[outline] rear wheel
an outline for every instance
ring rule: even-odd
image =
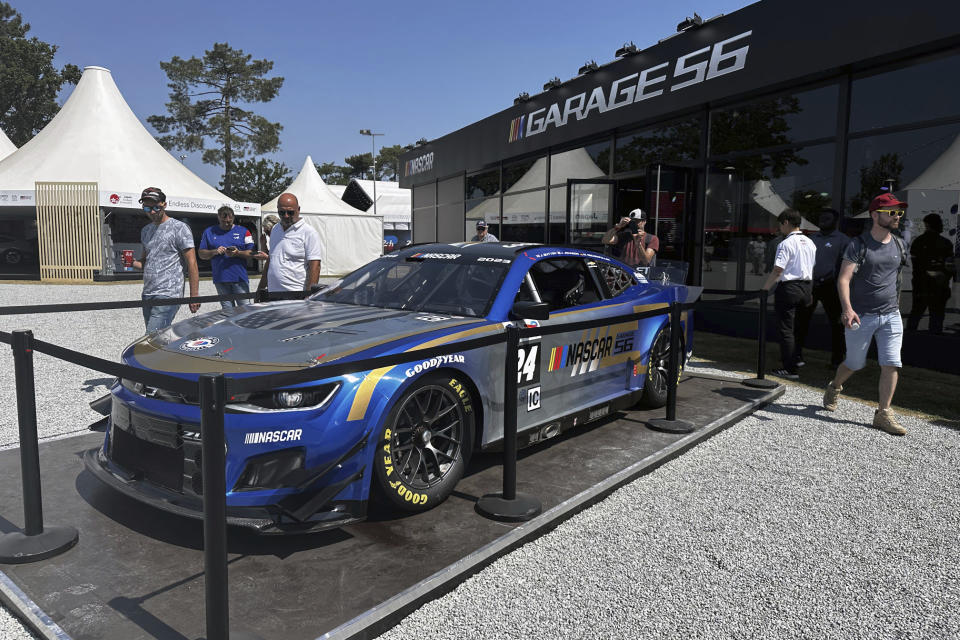
[[[407,511],[424,511],[440,503],[448,497],[463,474],[471,453],[474,424],[472,399],[468,390],[461,380],[450,375],[432,374],[420,379],[405,392],[390,411],[379,435],[379,445],[374,458],[374,473],[378,490],[391,505]]]
[[[664,406],[667,400],[669,373],[670,343],[670,324],[665,324],[658,332],[651,347],[646,379],[644,383],[641,402],[649,408],[658,408]],[[680,349],[680,359],[678,371],[678,380],[683,371],[684,365],[684,356],[683,339],[681,334]]]

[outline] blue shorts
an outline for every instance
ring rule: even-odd
[[[872,338],[876,339],[878,354],[878,361],[881,366],[903,367],[900,357],[903,333],[903,325],[899,310],[883,314],[871,313],[859,315],[861,325],[858,330],[845,329],[845,336],[847,355],[843,364],[851,370],[856,371],[865,366],[867,352]]]

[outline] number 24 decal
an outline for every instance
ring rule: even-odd
[[[539,342],[518,347],[518,362],[517,381],[518,385],[524,385],[539,382],[540,371]]]

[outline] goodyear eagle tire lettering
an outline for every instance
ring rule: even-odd
[[[467,386],[461,379],[438,372],[424,375],[405,391],[390,410],[380,431],[374,462],[374,488],[378,496],[394,507],[408,511],[424,511],[440,503],[448,497],[462,476],[471,454],[474,429],[474,415],[473,400]]]
[[[662,326],[656,335],[651,346],[646,378],[643,386],[641,403],[650,408],[660,408],[666,404],[668,391],[667,384],[668,378],[670,347],[670,326],[668,322]],[[681,332],[680,349],[680,359],[678,371],[678,381],[683,372],[685,348],[684,347],[683,332]]]

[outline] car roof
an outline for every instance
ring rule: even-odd
[[[534,243],[510,242],[469,242],[447,243],[427,243],[407,246],[394,252],[400,259],[404,259],[417,256],[421,254],[458,254],[468,258],[484,257],[513,259],[516,255],[523,253],[533,258],[550,256],[591,257],[603,257],[602,255],[590,250],[552,245],[546,245]]]

